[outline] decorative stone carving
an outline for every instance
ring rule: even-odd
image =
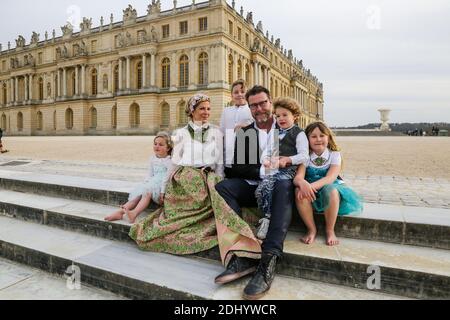
[[[259,21],[256,27],[257,31],[263,32],[263,26],[262,21]]]
[[[25,45],[26,40],[25,39],[23,36],[19,35],[18,39],[16,39],[16,47],[19,48],[23,48]]]
[[[151,27],[150,38],[151,42],[157,42],[158,40],[158,34],[154,26]]]
[[[73,33],[73,27],[70,22],[67,22],[67,24],[65,26],[61,27],[61,32],[62,30],[63,36],[64,38],[71,37]]]
[[[264,56],[268,56],[269,54],[269,50],[266,45],[265,47],[264,45],[262,52]]]
[[[261,46],[259,38],[255,38],[252,48],[252,51],[255,52],[259,52],[260,50],[260,46]]]
[[[241,6],[240,13],[240,14],[243,18],[244,14],[244,11],[243,6]]]
[[[81,41],[80,49],[79,53],[81,53],[79,54],[83,56],[87,55],[87,50],[86,43],[83,41]]]
[[[252,12],[248,12],[247,14],[246,21],[249,23],[253,25],[254,24],[253,19],[253,14]]]
[[[30,44],[33,45],[37,45],[37,44],[39,41],[40,34],[37,33],[33,31]]]
[[[136,22],[137,17],[137,13],[136,9],[133,8],[132,5],[130,5],[124,10],[123,11],[123,18],[124,24],[131,24]]]
[[[47,84],[47,97],[51,97],[51,84],[49,81]]]
[[[276,39],[275,43],[275,47],[278,49],[279,49],[281,44],[281,40],[279,39],[280,38]]]
[[[161,11],[161,4],[160,0],[152,0],[152,3],[148,5],[148,10],[147,8],[148,16],[157,16]]]
[[[288,59],[292,60],[293,58],[293,52],[294,51],[290,50],[288,52]]]
[[[92,25],[92,18],[89,19],[85,17],[84,16],[83,21],[80,25],[80,27],[81,33],[86,34],[84,33],[89,33],[91,29]]]

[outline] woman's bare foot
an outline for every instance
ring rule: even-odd
[[[123,209],[121,209],[103,219],[110,222],[115,221],[122,220],[125,213]]]
[[[302,242],[308,245],[310,245],[314,243],[317,234],[317,230],[309,230],[306,236],[301,239]]]
[[[327,237],[326,244],[329,246],[336,246],[340,244],[340,242],[336,235],[334,231],[329,231],[331,232],[327,232]]]

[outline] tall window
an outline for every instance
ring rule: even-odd
[[[200,85],[204,85],[208,84],[208,57],[207,53],[204,52],[200,54],[198,64],[199,62],[199,83]]]
[[[119,65],[115,66],[114,71],[114,92],[117,92],[119,89],[119,66],[117,66]]]
[[[199,18],[199,29],[200,33],[202,31],[206,31],[208,28],[208,22],[207,17],[201,17],[203,18]]]
[[[182,87],[187,87],[189,84],[189,60],[187,56],[185,55],[184,55],[180,58],[179,67],[179,86]]]
[[[91,95],[97,95],[98,93],[98,87],[97,89],[98,81],[98,74],[96,69],[93,69],[91,76]]]
[[[250,80],[250,68],[249,64],[246,64],[245,69],[245,80],[247,83],[248,84]]]
[[[89,112],[90,125],[90,129],[96,129],[97,127],[97,112],[96,108],[92,107]]]
[[[139,44],[140,44],[144,43],[145,37],[145,30],[141,30],[137,32],[137,40]]]
[[[71,90],[72,88],[71,95],[74,96],[76,92],[76,85],[75,72],[73,72],[71,77],[72,85]]]
[[[229,33],[232,37],[234,32],[233,26],[233,23],[230,19],[229,21]]]
[[[135,104],[132,104],[130,108],[130,127],[133,128],[138,128],[140,124],[140,110],[139,105]]]
[[[2,102],[5,106],[7,103],[7,87],[6,83],[3,83],[2,90]]]
[[[239,26],[237,30],[238,30],[238,40],[241,41],[242,41],[242,30]]]
[[[38,54],[38,64],[42,64],[43,62],[43,54],[44,53],[40,52]]]
[[[43,130],[43,115],[41,111],[38,111],[37,114],[37,130],[39,131]]]
[[[181,101],[178,105],[178,124],[180,127],[186,125],[188,122],[188,118],[186,113],[186,109],[185,107],[186,103],[183,101]]]
[[[23,115],[20,111],[17,115],[17,127],[18,131],[22,131],[23,129]]]
[[[139,62],[137,65],[137,73],[136,71],[137,79],[137,87],[138,89],[142,89],[142,75],[143,70],[142,66],[142,62]]]
[[[170,125],[170,106],[166,103],[164,103],[161,107],[161,127],[164,128],[168,128]]]
[[[164,58],[162,61],[162,88],[169,88],[170,86],[170,62],[169,58]]]
[[[91,43],[91,51],[92,53],[96,53],[97,51],[97,40],[92,40]]]
[[[188,32],[188,21],[181,21],[179,25],[180,27],[180,35],[186,35]]]
[[[117,127],[117,107],[118,106],[114,105],[111,112],[111,125],[113,129],[116,129]]]
[[[170,35],[170,27],[167,23],[167,25],[163,25],[162,28],[162,38],[164,38],[164,39],[169,37]]]
[[[39,95],[38,93],[39,100],[43,100],[44,98],[44,83],[42,78],[39,78],[38,83],[39,91]]]
[[[238,71],[237,79],[242,79],[242,64],[241,60],[238,60],[238,66],[237,73]]]
[[[7,115],[3,114],[1,120],[1,127],[5,132],[7,128],[6,125],[7,125],[6,116]]]
[[[73,112],[70,108],[66,110],[65,117],[66,129],[70,130],[73,129]]]
[[[228,60],[228,83],[231,84],[234,82],[233,79],[233,70],[234,64],[232,55],[229,55]]]
[[[248,48],[250,45],[250,41],[249,34],[246,33],[245,38],[245,43]]]

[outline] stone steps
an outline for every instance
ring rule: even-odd
[[[373,204],[365,204],[365,210],[361,215],[353,216],[339,217],[336,227],[336,231],[341,237],[401,244],[421,246],[444,249],[450,249],[450,210],[446,209],[426,208]],[[128,192],[137,184],[132,182],[126,182],[115,180],[95,179],[56,175],[41,174],[0,170],[0,189],[74,200],[88,201],[94,203],[116,206],[127,201]],[[303,232],[305,227],[296,213],[291,227],[291,231]],[[317,215],[316,219],[319,230],[323,235],[324,220],[322,215]]]
[[[301,234],[291,230],[285,244],[285,256],[278,268],[278,274],[297,279],[301,278],[354,288],[367,289],[367,281],[371,274],[367,270],[372,266],[379,266],[381,273],[381,292],[413,298],[431,298],[450,299],[450,251],[446,250],[362,240],[341,238],[341,246],[331,248],[324,245],[324,238],[319,238],[315,245],[309,246],[304,245],[298,241]],[[98,241],[120,240],[131,249],[135,247],[128,237],[130,225],[125,222],[109,223],[102,220],[104,216],[112,212],[115,208],[107,205],[83,201],[28,194],[6,190],[0,190],[0,211],[6,221],[21,223],[35,223],[38,228],[40,224],[56,228],[45,229],[52,233],[60,229],[82,233],[87,237],[95,236]],[[196,256],[206,258],[209,263],[217,264],[218,258],[217,250]],[[47,237],[43,234],[39,237],[33,233],[33,238]],[[19,242],[7,242],[9,243],[21,246]],[[77,248],[78,240],[71,245]],[[219,264],[216,275],[222,270]]]
[[[224,286],[215,285],[213,280],[223,269],[219,262],[195,257],[180,257],[139,251],[133,244],[102,239],[84,234],[59,229],[7,217],[0,216],[0,256],[4,258],[54,274],[63,276],[69,267],[75,266],[79,268],[82,283],[133,299],[150,299],[161,300],[181,299],[236,300],[241,299],[242,291],[248,279],[243,279],[232,284]],[[265,298],[273,300],[317,299],[350,300],[402,299],[402,297],[373,292],[283,276],[278,276],[274,281],[272,289]]]

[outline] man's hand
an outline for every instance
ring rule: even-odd
[[[300,191],[298,194],[298,200],[303,200],[305,199],[311,201],[309,202],[313,202],[317,199],[316,196],[317,190],[312,186],[306,180],[302,179],[298,179],[294,182],[297,187],[299,187]]]
[[[279,167],[282,168],[286,168],[292,166],[292,161],[290,157],[280,157],[279,160]]]

